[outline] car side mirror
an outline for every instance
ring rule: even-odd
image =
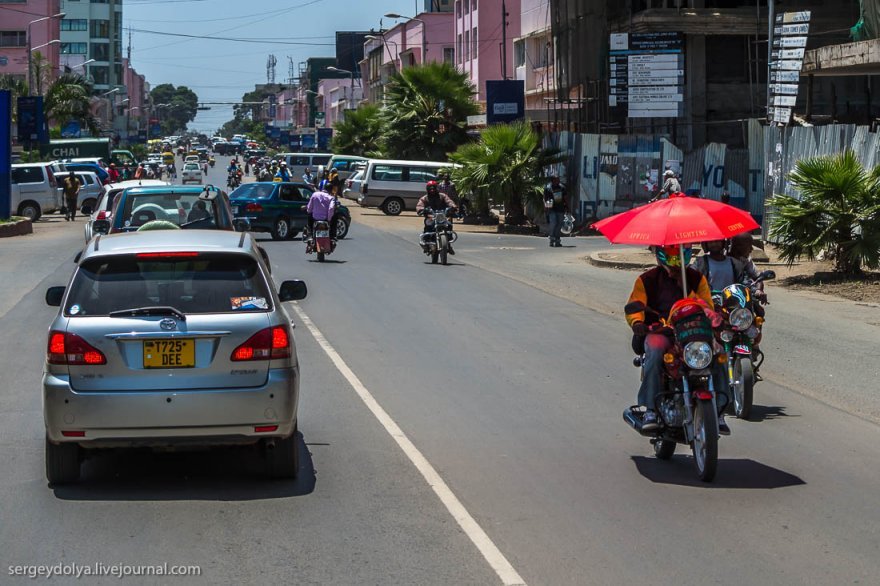
[[[45,298],[47,305],[57,307],[61,305],[63,298],[65,293],[66,287],[62,286],[56,286],[48,288]]]
[[[304,281],[298,280],[290,280],[282,282],[279,292],[279,296],[282,301],[293,301],[305,299],[307,295],[307,287]]]
[[[776,273],[772,270],[766,270],[761,273],[760,276],[763,280],[771,280],[776,278]]]
[[[233,227],[236,232],[245,232],[250,230],[251,228],[250,220],[246,218],[234,218],[232,223]]]
[[[91,215],[92,211],[93,211],[90,205],[83,205],[80,210],[83,215]]]

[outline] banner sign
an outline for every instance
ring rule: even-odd
[[[329,152],[330,144],[332,138],[333,130],[332,128],[317,128],[317,145],[318,151],[323,152]]]
[[[525,82],[521,80],[486,80],[486,121],[487,125],[498,123],[509,123],[524,117],[525,107]]]
[[[49,141],[45,121],[42,96],[28,96],[26,97],[19,97],[17,105],[18,111],[18,141],[23,144],[36,143],[47,144]]]

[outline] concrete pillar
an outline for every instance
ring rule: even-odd
[[[687,145],[676,145],[686,150],[692,150],[706,143],[706,131],[705,127],[707,104],[706,62],[705,35],[690,35],[686,36],[685,48],[686,72],[686,121],[689,127]]]

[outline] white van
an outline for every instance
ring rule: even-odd
[[[418,201],[426,191],[426,183],[431,180],[438,180],[438,174],[443,169],[448,169],[454,165],[447,163],[416,161],[370,159],[363,174],[358,203],[365,207],[379,207],[386,215],[398,215],[404,210],[415,210]]]
[[[13,214],[26,217],[33,221],[37,221],[43,214],[59,210],[61,206],[61,192],[55,175],[64,168],[45,162],[31,163],[13,164],[11,171],[11,203],[10,208]]]
[[[306,168],[310,168],[317,180],[321,180],[318,174],[318,167],[326,167],[333,155],[329,153],[285,153],[280,156],[287,162],[288,169],[291,174],[291,180],[295,182],[301,182]]]
[[[340,180],[344,181],[348,179],[355,173],[365,167],[369,159],[364,157],[349,155],[333,155],[330,160],[327,169],[336,169],[338,173]]]

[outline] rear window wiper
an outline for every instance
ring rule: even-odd
[[[109,313],[109,317],[126,317],[149,316],[171,315],[177,318],[181,321],[186,321],[186,317],[184,313],[174,307],[168,306],[150,306],[145,307],[119,310]]]

